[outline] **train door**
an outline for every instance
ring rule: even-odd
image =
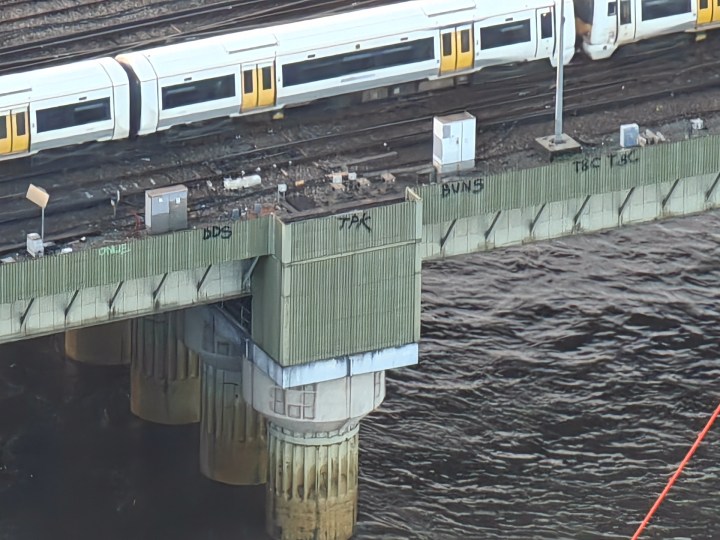
[[[632,0],[619,0],[619,7],[617,38],[617,43],[626,43],[634,41],[635,37],[635,18],[634,13],[636,2]]]
[[[554,14],[552,8],[543,8],[537,10],[538,43],[536,57],[541,58],[552,58],[555,53],[555,49],[556,45],[554,35]]]
[[[17,109],[0,110],[0,155],[22,153],[28,152],[29,148],[29,124],[28,119],[29,113],[28,108],[15,108]]]
[[[243,65],[242,70],[242,112],[249,111],[249,110],[274,106],[276,101],[275,76],[275,67],[273,62],[260,64]]]
[[[474,66],[474,43],[473,29],[472,25],[465,25],[452,28],[443,29],[441,32],[441,58],[440,73],[445,74],[470,69]]]
[[[720,0],[698,0],[698,16],[697,21],[698,25],[701,25],[720,22]]]

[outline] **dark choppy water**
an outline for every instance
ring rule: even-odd
[[[391,373],[385,405],[363,424],[361,432],[361,494],[358,538],[479,539],[628,539],[717,404],[720,373],[720,249],[720,214],[707,215],[429,264],[424,268],[421,366]],[[128,413],[127,369],[88,368],[60,360],[57,340],[15,344],[0,351],[0,539],[48,538],[219,539],[262,538],[262,489],[233,489],[204,480],[197,471],[195,427],[171,428],[146,425]],[[720,424],[712,430],[643,537],[649,539],[719,539]]]

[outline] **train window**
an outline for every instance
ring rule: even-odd
[[[700,0],[700,9],[707,9],[709,5],[708,2],[708,0]]]
[[[8,133],[7,128],[7,116],[0,116],[0,139],[4,139],[7,138]]]
[[[262,86],[264,90],[269,90],[273,88],[272,79],[272,68],[268,66],[261,69],[262,73]]]
[[[17,132],[17,136],[24,136],[26,133],[26,112],[21,112],[17,113],[16,117],[17,129],[16,127]]]
[[[470,52],[470,29],[460,30],[460,53],[466,53]]]
[[[451,56],[453,53],[452,41],[453,39],[453,32],[449,32],[442,35],[442,56]]]
[[[481,49],[488,49],[512,45],[531,41],[530,20],[523,20],[491,26],[481,28],[480,35]]]
[[[617,2],[615,1],[611,1],[613,2],[608,2],[608,16],[615,16],[617,13]]]
[[[254,93],[254,89],[253,78],[254,70],[251,69],[243,72],[243,92],[246,94]]]
[[[641,4],[642,14],[642,20],[645,21],[691,13],[692,9],[692,0],[642,0]]]
[[[315,82],[360,73],[431,60],[435,59],[435,49],[434,38],[430,37],[417,40],[359,51],[355,51],[332,56],[283,65],[283,83],[286,87]]]
[[[588,24],[592,25],[594,16],[594,0],[574,0],[575,10],[575,17]]]
[[[111,110],[109,98],[88,101],[40,110],[37,111],[37,130],[39,133],[61,129],[103,121],[111,119]]]
[[[162,90],[162,109],[164,110],[211,101],[233,97],[236,95],[235,90],[235,75],[226,75],[228,76],[217,77],[165,87]]]
[[[553,38],[553,27],[552,12],[541,13],[541,39]]]
[[[632,22],[631,9],[631,0],[620,0],[620,24],[629,24]]]

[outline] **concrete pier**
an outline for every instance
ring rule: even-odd
[[[357,517],[358,473],[358,430],[361,419],[378,407],[385,397],[385,371],[361,374],[285,389],[279,386],[254,364],[247,359],[244,363],[243,393],[249,402],[268,419],[269,460],[266,499],[266,530],[275,540],[347,540],[353,535]]]
[[[271,423],[268,429],[269,445],[269,471],[266,495],[267,532],[270,536],[279,540],[314,540],[318,539],[337,540],[350,538],[353,534],[357,516],[358,474],[358,425],[338,432],[313,433],[309,434],[293,433]]]
[[[96,365],[125,365],[129,363],[131,354],[130,329],[128,321],[121,321],[111,323],[65,331],[65,352],[66,356],[78,362]]]
[[[242,392],[242,358],[221,358],[216,355],[208,356],[202,355],[202,385],[200,435],[200,464],[201,472],[210,479],[233,485],[254,485],[266,483],[267,475],[267,444],[265,419],[259,414],[244,400]]]
[[[170,312],[131,320],[132,357],[131,366],[131,411],[142,419],[162,424],[172,425],[193,423],[200,421],[200,375],[198,354],[187,348],[183,342],[185,319],[182,312]]]

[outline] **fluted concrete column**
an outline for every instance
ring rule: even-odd
[[[383,371],[366,373],[287,388],[280,387],[263,371],[250,361],[244,361],[243,396],[268,419],[269,463],[266,510],[266,529],[275,540],[347,540],[352,536],[357,516],[358,476],[358,431],[360,420],[380,405],[385,395],[385,375]]]
[[[78,362],[97,365],[123,365],[129,363],[131,353],[129,321],[121,321],[111,323],[65,331],[65,352],[66,356]]]
[[[265,483],[267,476],[267,448],[265,419],[258,413],[243,399],[242,366],[240,358],[221,357],[217,355],[203,355],[202,368],[202,381],[200,451],[200,460],[201,472],[210,479],[233,485],[255,485]]]
[[[131,409],[134,414],[143,419],[161,424],[174,425],[198,422],[200,418],[200,385],[199,356],[185,346],[182,340],[184,331],[185,320],[182,312],[171,312],[132,320]]]
[[[352,536],[357,517],[358,471],[358,424],[342,432],[308,433],[294,433],[270,423],[268,428],[269,450],[269,468],[266,495],[267,531],[270,536],[279,540],[346,540]]]

